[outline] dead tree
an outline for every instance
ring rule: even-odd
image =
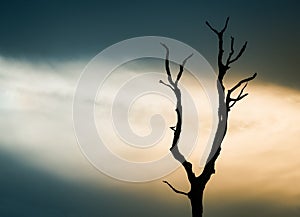
[[[183,72],[185,63],[192,55],[191,55],[184,60],[180,66],[176,79],[173,80],[169,65],[169,48],[164,44],[161,45],[166,49],[165,68],[167,75],[167,82],[159,81],[163,84],[170,88],[174,93],[177,101],[176,106],[177,122],[175,127],[170,127],[174,132],[173,140],[170,149],[173,156],[183,167],[186,173],[190,186],[190,192],[185,192],[178,190],[167,181],[162,181],[165,183],[176,193],[186,196],[190,201],[192,209],[192,217],[201,217],[203,214],[203,195],[205,187],[211,177],[215,172],[215,164],[221,151],[221,145],[227,131],[228,114],[234,105],[248,95],[248,93],[243,93],[249,81],[253,80],[256,76],[256,73],[249,77],[242,80],[237,83],[230,89],[226,89],[223,82],[225,76],[230,68],[231,64],[237,61],[241,57],[245,50],[247,45],[247,41],[235,56],[234,43],[234,38],[231,37],[230,51],[225,61],[223,59],[224,54],[223,43],[223,36],[228,24],[229,18],[228,17],[222,30],[219,31],[212,27],[209,22],[206,22],[207,26],[218,36],[218,75],[216,81],[216,87],[218,91],[218,124],[212,146],[204,168],[200,175],[196,176],[193,170],[193,166],[180,152],[178,146],[182,125],[182,114],[181,91],[178,85]],[[233,93],[239,90],[239,94],[235,97],[232,96]]]

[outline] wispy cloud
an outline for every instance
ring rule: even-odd
[[[300,164],[299,157],[300,152],[298,135],[300,131],[299,121],[300,97],[300,91],[271,84],[253,82],[248,88],[250,95],[233,109],[230,115],[230,124],[229,131],[225,139],[221,156],[217,164],[217,172],[210,183],[207,191],[208,203],[208,209],[215,209],[213,204],[223,198],[228,202],[221,209],[231,214],[229,207],[237,207],[237,213],[245,217],[243,208],[247,202],[254,209],[264,209],[252,201],[260,201],[270,213],[276,204],[281,204],[283,211],[285,206],[295,210],[290,216],[297,216],[297,208],[300,204],[299,189],[300,177],[297,169]],[[4,150],[19,158],[23,162],[69,180],[83,180],[96,186],[102,186],[103,182],[111,182],[90,166],[80,151],[75,138],[72,123],[72,99],[79,75],[84,66],[84,62],[72,62],[56,64],[36,64],[1,58],[0,63],[0,111],[1,119],[0,126],[1,134],[0,149]],[[153,97],[149,95],[136,101],[131,109],[130,118],[131,124],[137,133],[144,134],[150,132],[147,116],[160,111],[169,121],[166,126],[171,125],[174,118],[172,102],[165,100],[158,101],[148,106],[144,106]],[[180,202],[188,206],[182,199],[178,199],[161,182],[146,183],[137,187],[127,184],[113,183],[122,189],[129,188],[134,194],[143,192],[150,197],[160,197],[164,204]],[[210,120],[206,118],[209,113],[209,106],[198,99],[197,106],[207,107],[200,111],[201,118],[199,144],[191,158],[198,166],[203,149],[202,144],[206,143],[211,125]],[[184,172],[180,169],[166,178],[187,190]],[[106,109],[105,105],[113,96],[106,95],[103,101],[99,100],[100,112]],[[171,133],[166,129],[166,135],[161,145],[168,146],[171,140]],[[190,90],[193,95],[198,89],[188,79],[184,82],[190,85]],[[109,86],[107,91],[117,88],[120,81],[116,78],[112,82],[116,86]],[[155,157],[155,150],[150,153],[145,153],[135,158],[142,160],[140,156]],[[135,156],[135,152],[126,152],[127,157]],[[187,111],[187,120],[191,118]],[[188,129],[182,133],[188,135]],[[164,146],[161,150],[168,151]],[[202,168],[196,168],[199,173]]]

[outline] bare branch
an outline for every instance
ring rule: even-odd
[[[182,65],[180,65],[180,69],[175,82],[176,86],[181,77],[184,69],[184,66]]]
[[[257,73],[256,73],[252,76],[242,80],[236,84],[233,88],[229,89],[226,98],[226,104],[228,111],[236,104],[236,102],[241,100],[248,95],[248,93],[244,94],[243,93],[245,89],[247,86],[248,82],[252,80],[256,77]],[[243,84],[244,82],[245,84],[241,90],[239,94],[236,98],[231,98],[231,94],[238,88]],[[230,104],[232,101],[233,103],[230,106]]]
[[[235,86],[228,90],[228,92],[229,94],[233,92],[234,91],[244,83],[248,82],[254,79],[257,75],[257,73],[254,73],[253,75],[238,82]]]
[[[168,87],[174,91],[174,88],[170,85],[165,83],[165,82],[161,80],[158,82]]]
[[[169,84],[167,84],[162,81],[159,82],[162,83],[167,86],[171,88],[174,93],[176,97],[176,109],[175,109],[177,117],[177,121],[176,126],[172,127],[169,128],[174,131],[174,134],[172,144],[170,148],[170,150],[174,158],[180,163],[181,163],[185,170],[187,175],[190,182],[190,183],[194,182],[194,181],[196,177],[192,169],[192,164],[186,160],[179,150],[178,145],[179,140],[180,138],[182,123],[182,113],[181,96],[181,92],[180,88],[178,88],[177,84],[179,81],[181,77],[183,72],[184,66],[186,64],[187,60],[193,56],[193,53],[186,58],[185,58],[180,66],[180,70],[177,76],[176,83],[171,83],[173,82],[169,80]],[[165,182],[166,183],[173,189],[169,183]],[[162,46],[166,47],[163,43]],[[167,74],[168,72],[166,68]]]
[[[238,60],[242,55],[245,51],[247,46],[247,41],[246,41],[240,50],[238,54],[235,58],[231,60],[232,59],[229,59],[228,64],[228,65]]]
[[[183,60],[182,64],[183,68],[185,64],[186,64],[187,60],[191,58],[193,55],[193,53],[191,54]]]
[[[165,181],[162,182],[166,183],[175,193],[181,194],[187,196],[188,196],[188,193],[181,191],[178,190],[173,187],[169,182]]]
[[[218,35],[219,33],[216,29],[212,27],[208,21],[206,21],[206,25],[214,32]]]
[[[237,102],[239,101],[248,95],[248,93],[245,94],[237,98],[232,99],[231,97],[230,102],[234,102],[232,104],[228,106],[228,110],[230,111],[230,110],[236,103]]]
[[[248,82],[246,82],[244,86],[241,90],[237,98],[236,99],[240,98],[243,93],[244,90],[248,84]]]
[[[239,101],[248,95],[248,93],[247,93],[245,94],[244,94],[240,96],[239,96],[236,98],[231,98],[230,100],[235,102]]]
[[[237,99],[241,98],[242,95],[245,88],[247,87],[248,83],[247,81],[244,86],[241,90],[237,98]]]
[[[222,30],[221,31],[217,31],[216,29],[212,27],[208,21],[206,21],[206,25],[214,32],[218,35],[218,36],[223,35],[223,34],[227,28],[229,20],[229,18],[228,16],[225,22],[225,24]]]
[[[238,101],[242,99],[248,95],[248,93],[247,93],[243,95],[242,95],[244,90],[248,84],[248,82],[246,82],[246,84],[244,86],[241,90],[239,94],[235,99],[230,97],[230,93],[229,96],[229,100],[228,107],[229,109],[233,107],[236,103]],[[233,102],[230,106],[229,103],[231,102],[233,101]]]
[[[231,37],[231,47],[230,45],[231,49],[231,50],[229,54],[226,62],[226,66],[229,67],[230,61],[232,57],[232,56],[234,53],[234,37]]]
[[[200,180],[206,185],[206,184],[210,179],[213,174],[215,174],[215,163],[220,153],[221,149],[220,145],[218,148],[211,159],[208,159],[204,168],[202,172],[197,179]],[[221,143],[223,139],[222,137],[221,141]]]
[[[193,52],[192,54],[185,58],[180,66],[180,69],[176,79],[175,85],[176,83],[176,86],[181,77],[184,69],[184,65],[186,64],[187,60],[193,56]]]
[[[214,32],[217,34],[218,38],[219,45],[218,46],[219,51],[218,52],[218,64],[219,72],[218,79],[219,81],[222,85],[223,87],[223,79],[226,73],[229,68],[228,65],[224,65],[223,60],[223,55],[224,51],[223,46],[223,35],[225,31],[227,28],[229,20],[229,17],[227,17],[225,24],[222,30],[221,31],[217,31],[216,29],[211,26],[209,22],[206,22],[207,26]]]
[[[168,80],[171,85],[174,85],[174,83],[172,79],[171,73],[169,65],[169,49],[164,43],[160,43],[166,50],[165,64],[165,68],[168,76]]]
[[[181,97],[179,96],[177,96],[176,92],[180,90],[178,89],[174,91],[176,95],[177,101],[177,106],[175,110],[176,112],[177,117],[177,121],[174,133],[173,140],[172,144],[171,149],[178,144],[181,132],[182,120],[181,111],[182,113],[181,109],[182,105],[181,107],[181,99],[177,97]]]
[[[225,24],[223,28],[220,33],[223,34],[227,28],[229,20],[229,18],[228,16],[225,22]]]
[[[165,45],[167,44],[161,43],[160,43],[166,50],[166,58],[164,59],[169,59],[169,48]]]
[[[180,152],[177,145],[170,148],[170,149],[172,156],[173,154],[174,159],[178,161],[178,162],[182,164],[182,162],[185,162],[186,160],[185,158]]]

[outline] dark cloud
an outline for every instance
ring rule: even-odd
[[[0,169],[1,173],[0,180],[0,190],[1,194],[0,201],[0,215],[7,217],[25,217],[29,216],[58,217],[81,217],[85,216],[94,217],[103,216],[107,217],[128,216],[142,216],[151,217],[168,216],[176,217],[188,215],[189,209],[188,201],[179,197],[176,202],[165,202],[156,197],[159,195],[150,195],[141,191],[133,191],[134,187],[132,184],[122,184],[127,187],[127,191],[120,191],[105,187],[106,186],[95,188],[91,187],[59,178],[33,167],[5,152],[1,149],[0,158]],[[224,201],[209,197],[206,202],[205,213],[207,217],[220,216],[248,216],[267,217],[271,216],[275,217],[284,216],[294,217],[299,216],[300,211],[299,207],[293,206],[284,206],[260,200],[242,200],[238,201],[231,198]],[[170,197],[176,197],[179,195],[174,195],[170,192]],[[129,193],[130,188],[134,193]],[[177,205],[179,201],[181,205]]]

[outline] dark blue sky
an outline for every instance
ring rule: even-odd
[[[295,70],[299,68],[299,28],[300,24],[299,13],[299,3],[295,1],[237,1],[233,0],[225,1],[118,1],[57,1],[39,0],[13,1],[2,1],[0,9],[0,55],[23,58],[32,60],[39,59],[50,59],[59,60],[83,58],[89,59],[106,47],[121,40],[136,36],[155,35],[171,37],[185,42],[198,50],[215,66],[216,46],[216,38],[207,28],[204,23],[207,19],[213,24],[220,27],[227,16],[231,17],[230,25],[227,33],[236,37],[237,45],[241,45],[244,40],[249,40],[249,45],[241,67],[237,66],[236,70],[260,72],[260,78],[270,81],[298,87],[300,76]]]

